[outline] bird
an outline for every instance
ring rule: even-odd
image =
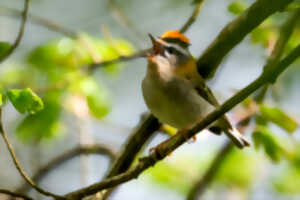
[[[197,70],[196,61],[189,51],[190,42],[188,38],[177,30],[173,30],[163,33],[160,37],[154,38],[150,33],[149,36],[153,46],[146,56],[148,62],[147,67],[146,74],[142,82],[142,91],[145,103],[152,114],[161,122],[176,128],[184,133],[201,121],[206,115],[220,105],[217,100],[212,91],[207,85],[204,79]],[[231,123],[225,114],[207,128],[212,132],[219,135],[224,132],[238,148],[242,148],[251,144],[248,141]]]

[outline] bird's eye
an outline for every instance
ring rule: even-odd
[[[167,47],[166,50],[169,54],[174,54],[176,50],[172,47]]]

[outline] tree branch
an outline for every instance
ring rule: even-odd
[[[154,149],[156,150],[148,156],[141,158],[136,166],[122,174],[108,178],[100,182],[96,183],[84,188],[77,190],[66,195],[67,198],[74,199],[79,199],[85,196],[93,194],[101,190],[113,187],[138,177],[143,171],[152,166],[164,158],[173,151],[177,148],[220,117],[222,116],[236,105],[241,102],[259,88],[265,84],[269,83],[274,77],[278,77],[286,68],[300,56],[300,45],[299,45],[278,64],[271,67],[266,71],[263,72],[259,77],[246,87],[229,99],[226,102],[209,114],[198,124],[193,128],[187,132],[183,134],[181,133],[174,136],[163,142]]]
[[[9,142],[5,132],[4,131],[2,122],[1,117],[2,119],[2,110],[0,107],[0,133],[3,138],[9,152],[17,169],[20,174],[28,184],[29,184],[36,190],[42,194],[52,197],[56,199],[66,199],[62,196],[60,196],[53,193],[48,192],[41,188],[28,176],[22,168],[18,160],[17,159],[13,149],[10,143]]]
[[[34,199],[30,197],[23,194],[18,193],[14,192],[4,189],[0,189],[0,193],[9,195],[13,197],[22,198],[25,200],[32,200]]]
[[[76,38],[77,34],[78,33],[74,31],[69,29],[50,20],[42,17],[33,15],[29,13],[27,14],[28,18],[28,21],[46,28],[48,29],[72,38]],[[22,17],[22,12],[16,9],[12,8],[4,7],[0,7],[0,15],[3,15],[12,17],[17,18]]]
[[[103,67],[116,63],[130,61],[135,59],[144,57],[151,49],[148,48],[148,49],[141,50],[131,55],[127,56],[121,56],[115,59],[107,61],[104,61],[99,63],[95,63],[89,66],[90,73],[91,72],[92,72],[96,69],[102,67]],[[185,33],[191,26],[195,21],[200,11],[200,10],[202,3],[205,0],[200,0],[195,6],[194,10],[191,15],[180,29],[180,32]]]
[[[191,15],[185,23],[179,30],[181,31],[179,32],[185,33],[196,20],[198,15],[199,15],[200,10],[202,6],[202,4],[204,0],[199,0],[196,4],[194,10]]]
[[[159,129],[160,125],[160,124],[156,118],[152,115],[151,115],[144,120],[142,120],[140,124],[136,129],[128,140],[124,147],[124,150],[120,156],[116,161],[113,166],[109,171],[106,177],[111,177],[117,174],[119,174],[125,172],[130,166],[134,160],[136,155],[138,154],[140,150],[147,140],[151,137],[153,133]]]
[[[236,45],[242,41],[244,37],[261,23],[268,17],[279,10],[283,10],[287,5],[294,0],[258,0],[253,4],[245,11],[236,18],[233,21],[226,25],[216,38],[211,44],[199,58],[197,62],[198,72],[205,78],[210,78],[213,76],[223,59]]]
[[[24,3],[24,9],[22,15],[22,20],[18,35],[15,41],[11,47],[6,52],[1,55],[0,56],[0,63],[2,62],[11,55],[18,46],[23,36],[25,28],[25,26],[27,19],[27,15],[28,13],[30,0],[25,0]]]
[[[148,115],[150,116],[146,116],[146,119],[140,123],[136,130],[128,140],[123,152],[112,168],[107,175],[106,178],[108,178],[121,173],[125,172],[130,167],[136,156],[140,151],[144,145],[153,134],[153,133],[159,129],[161,125],[158,121],[153,115]],[[180,30],[183,33],[187,31],[195,21],[200,11],[203,0],[200,0],[195,6],[194,10],[191,15],[184,24]],[[146,49],[141,51],[134,55],[134,57],[130,57],[129,59],[141,57],[145,56],[150,49]],[[103,195],[105,200],[112,191],[112,190]],[[112,61],[108,61],[107,64],[111,64]],[[125,62],[129,57],[125,57]],[[91,67],[92,71],[96,67]]]
[[[210,184],[213,180],[215,176],[226,157],[231,151],[232,147],[231,143],[226,143],[216,156],[209,169],[200,180],[196,182],[196,183],[190,191],[187,197],[187,200],[195,200],[199,198],[203,194],[205,190]],[[300,14],[300,10],[295,11],[281,28],[280,30],[280,34],[275,46],[270,55],[265,66],[266,67],[271,67],[277,64],[280,59],[286,45],[293,31]],[[255,100],[261,102],[263,99],[267,90],[267,83],[262,91],[256,97],[255,95]],[[249,123],[251,118],[252,118],[254,113],[247,117],[247,123]]]
[[[110,160],[110,162],[114,161],[116,157],[116,153],[113,151],[108,147],[104,145],[101,145],[97,144],[99,145],[83,146],[79,146],[72,149],[58,156],[51,160],[46,164],[42,167],[36,171],[32,177],[32,180],[36,182],[37,183],[39,182],[45,177],[53,170],[68,161],[79,155],[85,154],[87,155],[92,154],[103,155],[107,156]],[[16,191],[23,193],[29,190],[30,189],[29,185],[25,183],[25,184],[21,185]]]

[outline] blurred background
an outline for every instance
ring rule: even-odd
[[[0,73],[0,90],[30,88],[41,97],[44,103],[44,109],[34,114],[20,114],[11,103],[7,102],[2,115],[4,127],[22,165],[30,176],[51,160],[77,146],[100,144],[117,153],[122,150],[122,146],[147,109],[144,103],[141,91],[141,82],[145,74],[146,62],[143,58],[95,69],[91,74],[88,68],[90,63],[114,59],[121,55],[128,55],[151,46],[147,33],[158,36],[165,31],[177,29],[183,25],[191,14],[195,6],[192,1],[170,0],[126,0],[91,0],[87,1],[77,0],[31,0],[29,11],[30,15],[21,44],[11,57],[1,64]],[[215,174],[210,186],[206,188],[201,198],[207,200],[218,199],[281,200],[300,199],[300,137],[298,127],[300,120],[299,98],[300,70],[300,62],[297,62],[282,75],[275,85],[264,92],[264,100],[259,102],[250,97],[229,114],[234,124],[251,112],[250,121],[244,129],[245,136],[250,139],[253,146],[242,151],[235,148],[229,149]],[[217,156],[228,140],[224,135],[219,137],[203,131],[194,142],[186,143],[165,159],[144,173],[137,179],[124,184],[115,191],[110,199],[151,199],[178,200],[185,199],[190,190],[211,167],[212,160]],[[276,14],[267,20],[244,39],[223,61],[216,75],[208,83],[221,101],[225,100],[259,76],[278,35],[278,29],[288,16],[288,11]],[[110,159],[105,155],[76,156],[51,170],[39,183],[44,188],[55,193],[64,194],[101,180],[110,165]],[[204,2],[197,20],[189,29],[186,34],[191,40],[191,53],[198,57],[215,38],[221,29],[254,1],[250,0],[212,0]],[[0,41],[13,42],[17,35],[21,19],[18,12],[23,10],[24,0],[0,0]],[[14,166],[2,139],[0,145],[0,188],[15,190],[21,187],[24,183]],[[288,52],[300,42],[300,25],[298,25],[284,52]],[[166,139],[168,135],[161,133],[154,136],[142,153],[147,154],[150,148]],[[36,24],[36,17],[44,18],[56,24],[49,27],[49,23]],[[28,193],[38,200],[47,198],[29,189]],[[0,199],[6,199],[5,195],[0,195]],[[295,6],[299,5],[299,1],[295,1]],[[256,114],[252,113],[253,106]]]

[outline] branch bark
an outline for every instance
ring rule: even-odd
[[[199,0],[196,4],[194,9],[191,15],[185,23],[179,30],[181,33],[185,33],[196,20],[199,14],[200,10],[202,6],[202,4],[204,0]]]
[[[225,56],[239,43],[243,40],[245,36],[271,15],[276,12],[284,9],[287,5],[294,0],[258,0],[253,4],[245,11],[238,17],[224,27],[217,37],[199,58],[197,62],[198,72],[205,78],[211,78],[214,74]]]
[[[28,13],[30,0],[25,0],[24,5],[24,9],[22,15],[22,21],[20,27],[19,32],[15,41],[11,47],[11,48],[6,51],[6,53],[4,53],[1,55],[0,56],[0,63],[2,62],[11,55],[14,51],[19,45],[23,36],[25,29],[25,27],[27,19],[27,15]]]
[[[107,66],[115,63],[124,62],[132,60],[139,58],[145,57],[145,56],[151,49],[148,48],[148,49],[141,50],[131,55],[127,56],[121,56],[115,59],[107,61],[104,61],[99,63],[95,63],[89,66],[90,73],[91,72],[98,68]],[[197,17],[199,14],[201,6],[204,0],[200,0],[195,6],[195,7],[191,15],[179,30],[181,31],[179,32],[185,33],[193,24],[196,21]]]
[[[51,160],[42,167],[36,171],[32,177],[32,180],[38,183],[52,171],[63,164],[77,156],[83,154],[88,155],[93,154],[98,155],[102,155],[107,156],[110,160],[111,164],[115,159],[117,154],[108,147],[107,146],[98,144],[99,145],[86,146],[82,146],[76,147],[58,156]],[[24,183],[26,184],[21,185],[16,191],[23,193],[27,192],[30,188],[28,184]]]
[[[292,63],[300,56],[300,44],[295,49],[282,60],[281,60],[279,64],[273,66],[266,70],[255,80],[246,87],[229,99],[226,102],[209,114],[202,120],[193,128],[184,134],[177,134],[169,139],[165,141],[156,147],[154,152],[153,152],[148,156],[141,158],[136,166],[130,169],[126,172],[119,175],[108,178],[100,182],[96,183],[84,188],[77,190],[66,195],[67,198],[72,199],[80,199],[84,197],[95,193],[104,189],[110,188],[118,185],[138,177],[142,172],[155,164],[164,158],[173,151],[188,140],[190,139],[217,119],[222,116],[236,105],[241,102],[255,91],[265,84],[270,83],[273,79],[273,77],[277,77]]]
[[[27,14],[28,18],[28,21],[46,28],[48,29],[72,38],[76,38],[78,33],[61,25],[56,23],[56,22],[50,20],[42,17],[33,15],[29,13]],[[22,12],[16,9],[12,8],[4,7],[0,7],[0,11],[1,11],[0,15],[3,15],[12,17],[17,18],[22,17]]]
[[[34,199],[30,197],[23,194],[18,193],[14,192],[4,189],[0,189],[0,193],[10,195],[12,197],[21,198],[25,200],[32,200]]]
[[[48,196],[52,197],[56,199],[65,199],[65,197],[57,195],[53,193],[47,191],[39,187],[25,172],[22,168],[18,160],[17,159],[14,151],[13,148],[9,142],[6,134],[3,128],[2,119],[1,121],[2,115],[2,110],[0,107],[0,133],[2,137],[13,160],[15,166],[20,174],[28,184],[29,184],[36,190],[40,193],[45,195]]]

